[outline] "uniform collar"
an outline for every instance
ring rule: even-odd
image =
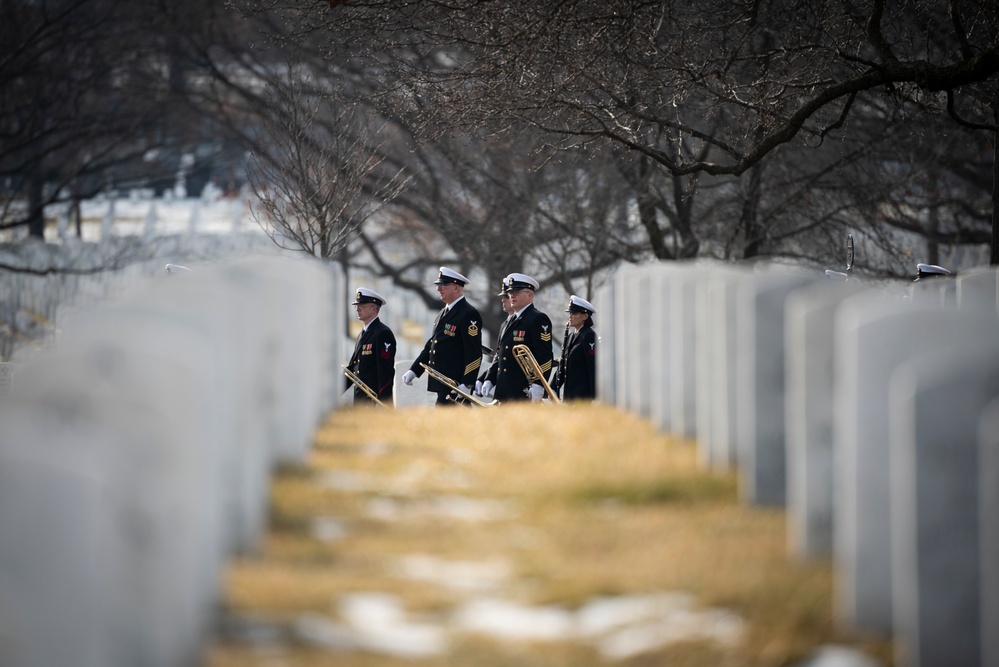
[[[525,311],[529,309],[534,305],[533,302],[528,304],[523,308],[519,311],[517,311],[514,315],[514,319],[518,319],[522,316]]]

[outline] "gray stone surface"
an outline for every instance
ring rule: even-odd
[[[894,635],[901,663],[929,667],[981,664],[982,639],[979,522],[979,419],[985,407],[999,396],[999,337],[978,344],[937,350],[904,363],[893,373],[890,389],[891,447],[891,540]]]
[[[833,499],[834,477],[833,454],[834,400],[834,324],[836,310],[843,299],[857,294],[861,289],[856,283],[823,281],[793,291],[787,299],[785,364],[786,380],[786,439],[787,449],[788,539],[789,553],[800,558],[826,557],[832,554],[834,511]]]
[[[664,372],[668,374],[671,386],[669,398],[672,417],[670,431],[679,437],[692,438],[697,434],[696,408],[697,396],[696,348],[703,340],[698,336],[696,311],[697,303],[697,283],[706,277],[708,269],[700,267],[695,263],[682,263],[678,269],[675,277],[670,283],[669,308],[669,338],[670,358],[674,361]]]
[[[956,309],[888,297],[874,292],[844,299],[836,316],[836,357],[835,398],[837,414],[834,433],[835,491],[834,555],[838,572],[835,601],[838,620],[846,626],[888,634],[892,631],[892,594],[889,429],[888,385],[892,373],[902,362],[926,352],[979,343],[999,336],[999,324],[995,319],[963,313]]]
[[[651,420],[658,430],[667,433],[672,431],[674,423],[674,364],[683,363],[675,357],[678,347],[682,347],[682,343],[678,344],[674,337],[680,332],[676,326],[671,306],[674,296],[673,285],[680,279],[679,271],[670,267],[664,267],[652,277],[652,292],[655,296],[648,309],[649,321],[643,325],[652,330],[657,339],[650,347],[648,353],[648,364],[652,370],[650,389],[652,393],[651,402]]]
[[[232,498],[227,505],[231,514],[225,521],[234,551],[250,554],[258,549],[266,516],[266,497],[272,458],[269,439],[273,434],[273,413],[269,408],[275,375],[275,364],[271,323],[263,317],[259,297],[251,292],[252,284],[232,280],[232,275],[219,270],[206,270],[182,279],[165,281],[142,297],[123,304],[123,310],[145,311],[168,328],[171,321],[180,320],[190,327],[200,323],[218,354],[212,364],[230,388],[213,400],[225,416],[227,462],[222,471],[231,478],[223,487]],[[133,337],[137,344],[148,345],[155,334],[146,333]]]
[[[978,460],[979,518],[980,551],[979,555],[981,590],[982,666],[987,667],[999,667],[999,634],[995,630],[999,625],[999,558],[995,558],[999,551],[999,398],[989,404],[983,411],[978,424]]]
[[[303,461],[311,445],[314,430],[332,406],[331,391],[327,384],[335,371],[333,364],[336,349],[330,332],[342,330],[347,311],[341,291],[334,292],[335,274],[317,261],[279,258],[256,258],[227,265],[224,274],[236,288],[248,290],[257,297],[253,307],[261,329],[272,371],[265,387],[264,407],[269,415],[268,445],[275,462],[298,463]]]
[[[204,450],[211,445],[197,438],[194,415],[202,395],[191,390],[192,378],[180,364],[128,354],[111,344],[89,352],[52,355],[23,369],[16,402],[4,416],[3,459],[3,506],[0,572],[16,596],[0,616],[15,615],[19,632],[13,664],[82,664],[46,662],[43,657],[73,650],[54,629],[61,629],[95,665],[192,665],[209,630],[213,601],[218,593],[222,563],[216,524],[211,522],[215,480]]]
[[[786,472],[784,365],[784,323],[786,298],[793,290],[817,279],[811,276],[779,270],[755,272],[745,280],[739,282],[737,289],[736,321],[738,326],[736,373],[736,432],[740,479],[740,493],[744,501],[753,504],[783,506],[786,500]]]
[[[912,301],[923,304],[939,306],[956,306],[956,281],[955,277],[941,277],[925,279],[912,283],[909,289],[909,294]]]
[[[12,395],[14,390],[14,376],[17,365],[10,362],[0,362],[0,401]]]
[[[707,467],[718,469],[733,468],[737,461],[735,430],[736,426],[735,411],[736,384],[735,380],[736,344],[739,334],[735,320],[737,285],[748,273],[745,268],[719,267],[712,270],[697,284],[695,313],[696,327],[701,344],[695,346],[695,371],[697,376],[695,413],[699,460]]]
[[[999,316],[999,267],[976,267],[960,272],[956,278],[956,292],[958,307],[962,309],[980,309],[991,314]]]
[[[600,309],[601,323],[600,321],[596,370],[597,400],[605,404],[615,405],[617,401],[616,335],[615,316],[617,305],[617,280],[610,279],[595,291],[597,301],[593,304]]]
[[[107,608],[102,594],[111,588],[110,573],[105,570],[97,540],[100,536],[102,471],[66,439],[46,438],[49,447],[43,452],[34,441],[35,429],[20,424],[30,416],[21,411],[14,414],[0,405],[0,533],[4,536],[0,543],[0,619],[4,628],[4,664],[13,667],[32,667],[36,665],[77,665],[81,667],[117,667],[109,658],[107,631],[102,614]]]
[[[622,296],[626,304],[628,315],[625,319],[619,320],[621,340],[626,352],[619,360],[625,364],[626,382],[627,387],[625,408],[643,418],[650,418],[652,413],[653,389],[653,377],[661,370],[653,368],[650,358],[653,345],[663,345],[663,332],[654,330],[649,317],[650,305],[654,300],[658,301],[659,295],[653,293],[653,278],[664,270],[659,263],[640,266],[630,272],[626,279],[626,290]]]
[[[611,363],[614,370],[615,406],[628,410],[637,403],[637,398],[634,394],[638,383],[634,380],[632,347],[636,344],[637,335],[633,327],[626,324],[634,321],[635,311],[631,310],[635,303],[629,294],[638,266],[631,264],[626,264],[618,267],[613,276],[614,292],[614,309],[612,314],[613,332],[613,345],[607,349],[613,356]],[[598,352],[598,359],[602,356]]]
[[[263,533],[272,465],[304,458],[319,420],[333,404],[342,376],[333,374],[346,310],[341,278],[318,263],[259,258],[146,279],[143,266],[131,266],[117,276],[61,276],[51,283],[19,278],[12,293],[16,313],[30,311],[51,322],[52,340],[20,359],[13,395],[0,402],[0,632],[3,636],[5,666],[71,665],[172,667],[194,664],[218,601],[221,572],[226,557],[255,550]]]

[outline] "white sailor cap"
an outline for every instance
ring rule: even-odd
[[[539,288],[539,284],[534,278],[522,273],[511,273],[504,279],[503,286],[504,292],[509,292],[524,289],[528,289],[535,291]]]
[[[571,295],[568,306],[564,312],[574,313],[583,312],[591,314],[596,313],[596,309],[590,302],[575,295]]]
[[[355,299],[352,303],[352,305],[357,305],[367,303],[374,303],[380,306],[385,306],[386,300],[380,294],[366,287],[358,287],[355,294]]]
[[[510,278],[510,273],[501,281],[501,285],[500,292],[495,296],[507,296],[507,282]]]
[[[453,284],[466,285],[470,282],[465,276],[453,270],[446,267],[440,267],[438,276],[434,283],[435,285]]]
[[[919,281],[920,279],[940,277],[950,275],[951,273],[947,268],[936,265],[921,263],[917,265],[917,276],[915,281]]]

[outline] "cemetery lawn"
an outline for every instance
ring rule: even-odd
[[[205,653],[205,667],[311,666],[374,667],[403,664],[449,667],[621,665],[707,667],[793,665],[826,643],[850,645],[891,666],[891,646],[886,639],[843,635],[832,620],[832,572],[829,562],[797,563],[787,556],[784,512],[776,509],[747,508],[738,501],[735,474],[710,473],[699,468],[694,444],[657,434],[650,424],[606,405],[524,405],[485,409],[355,408],[336,411],[318,431],[307,465],[278,471],[272,484],[270,529],[257,556],[231,562],[226,575],[223,618],[216,640]],[[616,602],[632,614],[599,616]]]

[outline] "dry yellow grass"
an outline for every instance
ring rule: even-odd
[[[390,592],[400,597],[406,612],[420,618],[443,619],[466,595],[444,585],[398,575],[399,559],[416,554],[448,561],[509,563],[510,575],[502,584],[502,596],[525,605],[553,605],[572,610],[599,596],[620,596],[676,591],[692,594],[700,608],[722,608],[742,617],[744,628],[734,647],[703,640],[688,640],[612,663],[584,642],[563,641],[523,643],[466,634],[456,634],[446,655],[410,661],[422,665],[602,665],[772,666],[793,664],[821,644],[840,643],[859,647],[891,665],[888,641],[842,636],[832,622],[832,575],[828,563],[797,564],[787,557],[783,512],[744,507],[737,500],[735,476],[699,470],[694,445],[657,434],[648,423],[603,405],[515,406],[488,409],[353,409],[336,412],[319,431],[307,467],[278,473],[272,488],[272,523],[261,556],[233,563],[227,574],[226,603],[230,617],[264,619],[277,638],[260,645],[224,634],[206,655],[206,667],[341,665],[345,667],[399,665],[400,658],[362,651],[335,652],[300,642],[289,628],[306,613],[337,621],[336,600],[349,593]],[[449,519],[435,512],[443,499],[462,499],[466,510],[491,513],[484,521]],[[346,528],[341,538],[325,541],[313,536],[313,522],[330,517]],[[402,516],[395,521],[371,512],[375,506]]]

